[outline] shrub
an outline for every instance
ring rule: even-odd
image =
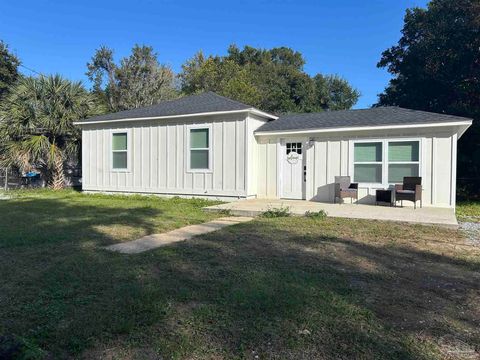
[[[46,357],[45,352],[36,346],[25,339],[12,335],[4,335],[0,337],[0,359],[14,359],[31,360],[42,359]]]
[[[290,208],[288,207],[280,207],[278,208],[269,208],[267,211],[263,212],[262,216],[266,218],[270,218],[287,217],[291,216]]]
[[[327,213],[323,210],[321,210],[316,212],[312,211],[307,211],[305,214],[305,216],[309,218],[322,220],[326,219],[327,215]]]

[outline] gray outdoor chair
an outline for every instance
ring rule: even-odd
[[[395,207],[397,201],[401,201],[403,207],[403,200],[406,200],[414,202],[414,206],[415,210],[417,201],[420,201],[420,207],[422,207],[422,189],[421,185],[422,179],[421,177],[403,177],[403,184],[395,184]]]
[[[336,199],[338,198],[342,200],[345,198],[350,198],[352,203],[354,198],[358,205],[358,183],[351,183],[350,176],[335,176],[335,188],[334,203],[336,203]]]

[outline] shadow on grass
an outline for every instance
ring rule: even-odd
[[[417,249],[401,243],[370,243],[355,239],[355,228],[368,222],[342,222],[348,233],[341,234],[325,230],[314,220],[274,219],[239,225],[140,255],[122,255],[108,252],[76,242],[46,243],[41,250],[30,248],[4,249],[2,256],[9,260],[0,264],[0,269],[9,275],[0,295],[1,332],[19,335],[32,341],[56,358],[82,354],[84,358],[114,357],[118,358],[163,356],[167,358],[255,357],[266,358],[366,358],[419,359],[435,357],[439,354],[432,344],[449,335],[474,348],[479,339],[478,286],[478,263]],[[98,216],[107,216],[94,224],[116,223],[117,217],[109,217],[107,209],[100,209]],[[137,226],[149,228],[143,214],[132,220]],[[388,237],[388,228],[376,238]],[[75,227],[87,224],[78,219]],[[70,232],[72,227],[64,227],[63,232]],[[68,213],[67,205],[60,211]],[[336,221],[328,218],[325,224]]]

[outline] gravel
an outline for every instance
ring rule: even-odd
[[[479,246],[480,246],[480,222],[460,222],[460,229],[465,232],[468,238],[468,241],[474,245]]]

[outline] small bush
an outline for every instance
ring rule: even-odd
[[[321,210],[316,212],[312,211],[307,211],[305,214],[305,216],[309,218],[322,220],[326,219],[327,215],[327,213],[323,210]]]
[[[46,357],[46,353],[36,346],[25,339],[16,336],[10,335],[4,335],[0,337],[0,359],[10,359],[33,360],[42,359]]]
[[[290,208],[288,207],[280,207],[278,208],[269,208],[267,211],[263,212],[262,216],[266,218],[270,218],[287,217],[291,216]]]

